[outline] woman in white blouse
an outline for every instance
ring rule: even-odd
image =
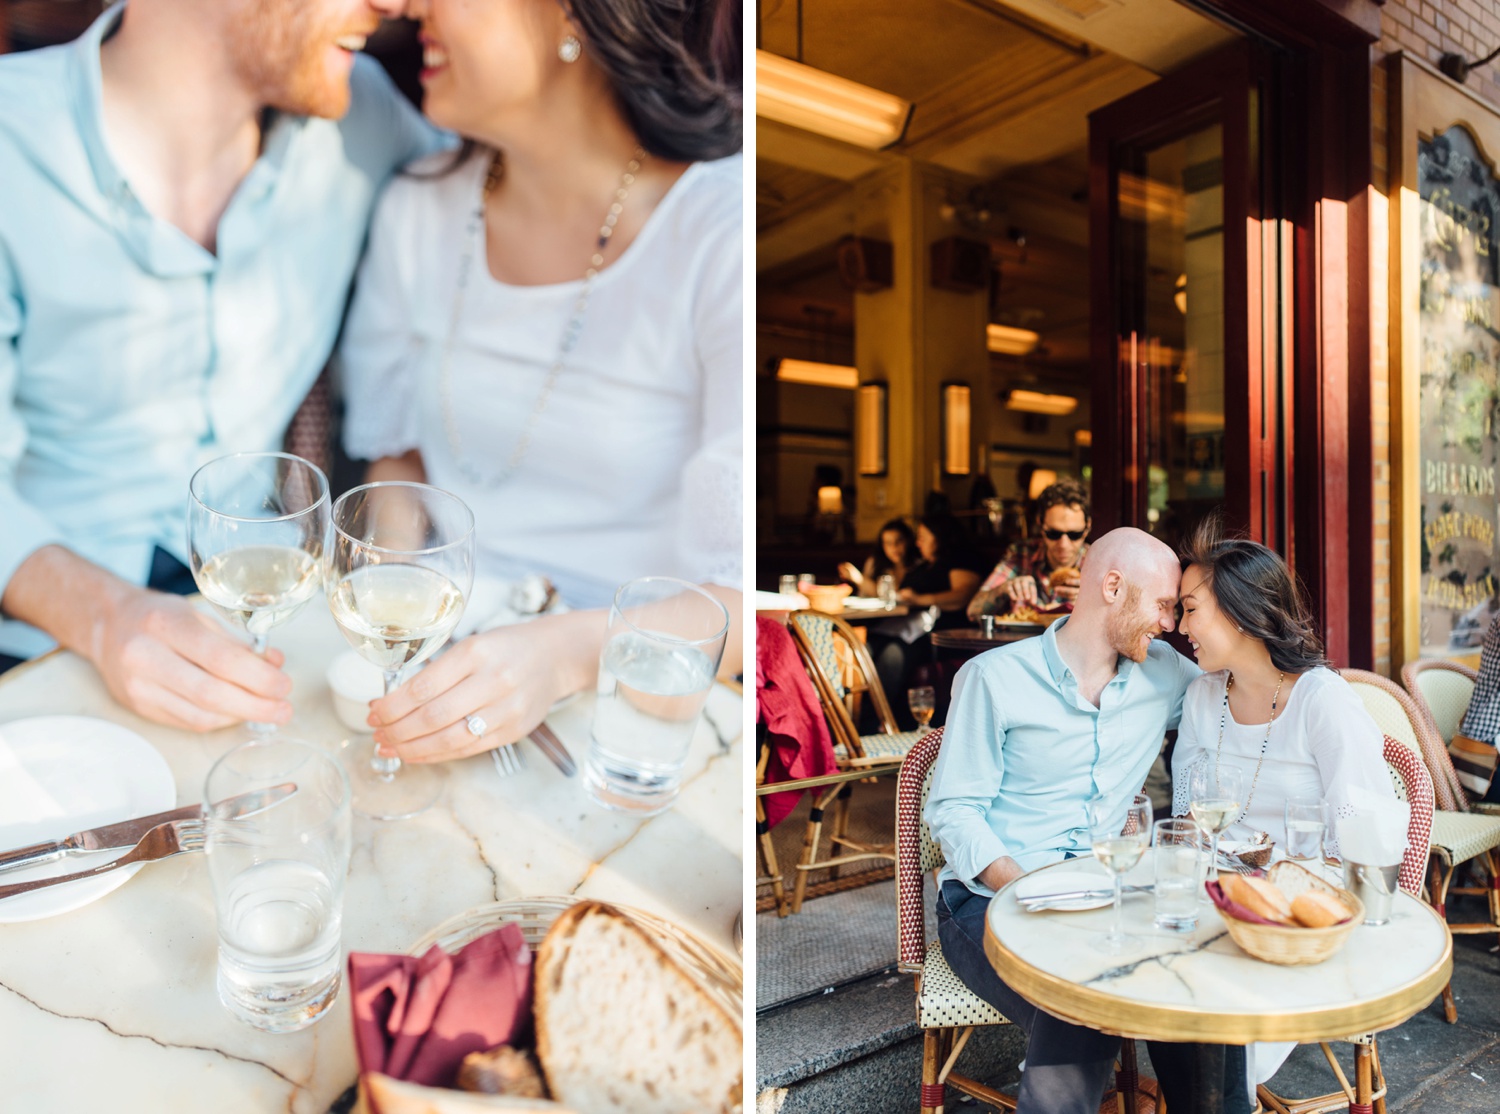
[[[389,187],[377,212],[340,352],[347,451],[372,462],[369,480],[418,479],[455,492],[475,511],[477,544],[476,611],[511,602],[510,584],[545,576],[570,610],[468,637],[371,710],[377,745],[409,762],[451,759],[514,742],[540,722],[554,701],[593,683],[610,600],[617,586],[640,575],[671,575],[706,585],[728,608],[732,624],[720,675],[740,670],[742,217],[739,6],[727,0],[685,5],[667,0],[409,0],[406,15],[422,22],[424,113],[465,139],[463,149],[421,162]]]
[[[1212,520],[1193,537],[1183,555],[1179,630],[1190,642],[1203,673],[1188,688],[1172,764],[1173,814],[1188,815],[1191,772],[1199,762],[1240,770],[1246,797],[1238,821],[1225,831],[1225,838],[1244,840],[1263,830],[1277,845],[1286,845],[1285,806],[1288,799],[1323,801],[1334,818],[1351,815],[1350,790],[1353,786],[1395,800],[1394,790],[1383,757],[1383,735],[1352,688],[1330,667],[1286,562],[1272,550],[1254,541],[1223,538]],[[1253,1103],[1254,1085],[1270,1078],[1296,1045],[1279,1043],[1250,1046],[1245,1074]],[[1337,855],[1335,832],[1327,833],[1325,848]],[[1226,1050],[1226,1072],[1239,1060]]]

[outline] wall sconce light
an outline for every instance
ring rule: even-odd
[[[1185,315],[1187,311],[1187,273],[1181,273],[1175,281],[1173,298],[1174,304],[1181,314]]]
[[[853,390],[858,387],[858,372],[855,367],[789,358],[783,358],[778,361],[776,375],[778,381]]]
[[[884,476],[887,472],[887,388],[884,382],[872,382],[858,385],[855,403],[855,449],[857,474],[863,476]]]
[[[912,104],[904,99],[758,48],[756,58],[757,115],[869,149],[883,149],[901,140],[912,113]]]
[[[832,485],[828,485],[817,488],[817,506],[819,514],[840,515],[844,514],[843,493],[840,487]]]
[[[1040,340],[1039,334],[1032,330],[992,323],[987,326],[987,347],[990,352],[1006,355],[1021,356],[1027,355],[1036,348]]]
[[[1072,396],[1045,393],[1021,389],[1013,389],[1008,394],[1005,405],[1007,410],[1055,416],[1064,416],[1072,413],[1078,407],[1078,399]]]
[[[971,387],[966,383],[947,383],[942,386],[942,452],[943,472],[948,475],[970,475],[971,411]]]
[[[1043,469],[1037,469],[1031,476],[1027,498],[1033,501],[1039,498],[1043,491],[1058,481],[1058,476],[1055,471]]]

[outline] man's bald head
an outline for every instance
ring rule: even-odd
[[[1147,533],[1136,528],[1120,528],[1104,534],[1089,549],[1082,564],[1080,591],[1072,612],[1081,625],[1101,631],[1117,652],[1138,661],[1144,660],[1151,640],[1174,626],[1176,601],[1181,577],[1179,560],[1169,546]]]

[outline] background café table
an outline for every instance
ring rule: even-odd
[[[985,948],[993,967],[1014,990],[1052,1015],[1108,1033],[1137,1038],[1241,1045],[1262,1040],[1326,1041],[1395,1027],[1426,1007],[1441,991],[1452,971],[1452,940],[1446,926],[1430,907],[1403,892],[1396,895],[1387,925],[1355,928],[1341,950],[1322,964],[1280,967],[1249,957],[1231,941],[1219,913],[1204,903],[1195,932],[1179,935],[1155,930],[1152,893],[1126,894],[1124,908],[1125,932],[1141,938],[1142,948],[1125,956],[1108,956],[1091,946],[1092,938],[1108,929],[1110,908],[1082,912],[1026,913],[1014,898],[1015,881],[996,894],[987,913]],[[1152,882],[1152,865],[1148,855],[1124,877],[1126,885]],[[1109,884],[1103,867],[1097,867],[1101,884]],[[1056,866],[1080,869],[1078,860]]]
[[[217,1000],[215,910],[203,856],[190,854],[146,865],[120,888],[73,912],[26,923],[0,923],[0,1108],[36,1114],[193,1112],[322,1114],[356,1078],[346,985],[328,1015],[300,1034],[269,1035],[235,1022]],[[404,952],[432,927],[459,912],[497,900],[549,894],[599,898],[646,909],[690,929],[733,958],[733,924],[742,904],[740,693],[716,684],[689,754],[681,797],[669,811],[649,821],[601,810],[585,799],[581,776],[567,780],[528,742],[524,772],[501,780],[487,754],[450,764],[445,798],[425,814],[396,823],[354,819],[354,850],[343,912],[343,950]],[[198,803],[208,768],[248,733],[242,726],[202,736],[145,723],[112,702],[90,665],[61,652],[0,676],[0,723],[37,715],[86,715],[113,721],[141,734],[164,756],[176,781],[177,804]],[[335,721],[323,673],[329,660],[346,647],[319,599],[271,638],[286,655],[296,717],[285,733],[323,747],[338,748],[351,738]],[[594,696],[585,693],[547,721],[581,762],[586,750]],[[368,755],[368,734],[351,743],[361,756]]]
[[[1046,628],[1038,624],[1010,625],[995,623],[993,635],[987,635],[979,628],[958,628],[934,631],[930,635],[934,652],[943,651],[966,657],[973,656],[995,647],[1021,641],[1041,634]]]

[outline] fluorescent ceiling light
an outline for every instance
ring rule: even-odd
[[[1010,391],[1005,407],[1010,410],[1057,416],[1067,415],[1075,411],[1078,405],[1078,399],[1072,396],[1051,394],[1027,390],[1018,389]]]
[[[991,323],[987,327],[987,346],[989,351],[1005,355],[1022,356],[1029,354],[1036,348],[1040,340],[1039,334],[1032,330]]]
[[[902,137],[911,109],[909,101],[760,49],[756,53],[756,79],[757,115],[801,129],[871,149],[886,148]]]
[[[778,362],[777,377],[778,381],[854,390],[859,386],[858,373],[856,367],[784,358]]]

